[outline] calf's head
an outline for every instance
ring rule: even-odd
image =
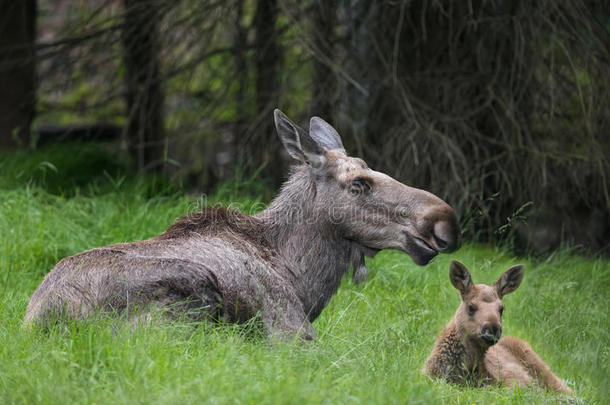
[[[276,128],[283,144],[290,156],[309,166],[315,182],[316,192],[315,206],[316,214],[325,216],[331,220],[342,237],[351,241],[365,253],[373,254],[382,249],[399,249],[410,255],[417,264],[425,265],[440,252],[452,252],[459,247],[460,232],[455,212],[449,205],[431,193],[404,185],[385,174],[372,170],[362,159],[348,156],[337,131],[321,118],[312,117],[308,131],[301,129],[291,121],[279,110],[274,110]]]
[[[518,265],[511,267],[503,273],[493,285],[473,284],[469,271],[463,264],[457,261],[452,261],[450,265],[450,280],[454,287],[460,292],[462,300],[454,318],[457,326],[465,338],[470,340],[485,348],[494,344],[500,339],[502,330],[501,323],[503,308],[502,301],[503,296],[516,290],[519,286],[522,280],[524,272],[524,265]]]

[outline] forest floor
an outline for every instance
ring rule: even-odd
[[[57,151],[0,153],[0,404],[80,403],[227,403],[432,404],[546,403],[566,400],[553,394],[527,388],[516,390],[455,386],[423,376],[420,371],[438,333],[453,314],[461,298],[449,282],[448,263],[454,257],[470,268],[475,282],[492,283],[505,269],[519,262],[527,265],[522,287],[504,299],[503,334],[523,337],[576,393],[576,403],[610,403],[610,261],[578,257],[561,250],[544,259],[522,258],[496,247],[468,243],[453,255],[441,255],[426,267],[418,267],[403,252],[385,251],[369,262],[369,279],[358,287],[346,276],[337,294],[313,325],[319,336],[314,342],[289,341],[271,343],[244,327],[190,323],[150,324],[133,329],[120,320],[110,318],[56,326],[48,330],[21,328],[29,297],[58,260],[83,250],[112,243],[143,239],[159,234],[179,216],[211,203],[233,204],[248,212],[260,208],[262,200],[245,197],[237,185],[229,185],[204,200],[178,193],[160,182],[122,177],[99,169],[105,165],[92,150],[79,147],[68,152]],[[92,180],[89,172],[97,170],[100,175]]]

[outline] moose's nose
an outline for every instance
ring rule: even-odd
[[[433,228],[433,235],[434,241],[438,250],[445,253],[449,253],[458,249],[460,244],[460,232],[459,227],[457,224],[457,219],[451,218],[451,220],[441,220],[436,222]]]

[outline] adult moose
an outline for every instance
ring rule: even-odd
[[[24,321],[46,324],[60,317],[82,318],[99,311],[125,311],[142,316],[157,308],[169,308],[164,314],[187,313],[198,318],[221,319],[228,322],[243,322],[258,315],[269,335],[290,336],[297,334],[311,340],[316,336],[311,322],[318,316],[338,287],[353,262],[355,281],[361,281],[367,276],[363,255],[373,255],[381,249],[399,249],[410,255],[417,264],[426,265],[437,253],[454,251],[459,246],[459,231],[456,216],[451,207],[431,193],[406,186],[384,174],[371,170],[362,159],[347,156],[338,132],[318,116],[311,119],[309,133],[298,127],[279,110],[274,110],[276,129],[288,154],[299,162],[277,196],[267,209],[254,216],[248,216],[237,211],[211,208],[184,217],[159,236],[146,240],[92,249],[61,260],[32,295]]]

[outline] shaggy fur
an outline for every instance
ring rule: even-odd
[[[505,272],[493,286],[472,283],[469,272],[461,263],[452,261],[450,275],[453,285],[461,292],[462,302],[453,318],[440,334],[422,372],[432,377],[442,378],[450,382],[460,384],[483,385],[499,383],[509,387],[538,385],[559,393],[573,394],[571,390],[562,380],[558,378],[524,340],[509,336],[500,338],[501,330],[501,298],[519,287],[523,273],[523,266],[515,266]]]
[[[61,260],[32,295],[24,322],[46,323],[59,317],[82,318],[99,311],[129,312],[139,317],[156,308],[168,309],[167,314],[187,314],[195,319],[211,319],[229,322],[243,322],[259,316],[269,335],[315,337],[311,323],[325,307],[353,263],[355,281],[362,281],[366,276],[363,254],[371,255],[384,248],[400,249],[410,254],[417,263],[424,265],[440,251],[449,252],[458,247],[459,230],[454,212],[446,203],[429,193],[408,187],[383,174],[369,169],[363,160],[346,156],[338,135],[330,125],[314,117],[309,135],[297,127],[277,110],[276,124],[281,139],[289,153],[301,161],[268,208],[253,217],[234,211],[211,207],[182,218],[162,234],[152,239],[97,248]]]

